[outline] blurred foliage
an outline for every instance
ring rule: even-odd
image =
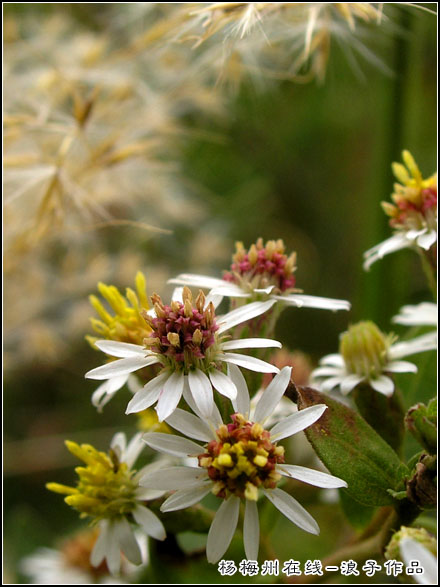
[[[391,161],[400,159],[401,149],[409,147],[425,174],[434,172],[436,131],[436,16],[406,7],[389,6],[396,29],[384,44],[373,36],[368,42],[393,72],[390,77],[367,63],[361,63],[362,78],[351,68],[341,47],[334,46],[324,85],[263,82],[263,89],[246,80],[236,94],[227,96],[227,117],[210,120],[195,111],[185,116],[184,123],[189,140],[181,148],[182,175],[192,193],[192,206],[174,211],[189,221],[176,227],[172,235],[145,235],[128,228],[105,228],[98,237],[109,256],[129,250],[139,260],[148,280],[151,269],[153,287],[171,291],[164,283],[167,276],[184,271],[217,275],[229,265],[235,239],[248,245],[258,237],[284,239],[287,250],[298,251],[297,285],[308,294],[348,299],[354,304],[350,314],[287,308],[277,326],[277,337],[288,347],[310,353],[315,361],[323,354],[337,351],[339,333],[352,321],[373,319],[385,330],[390,330],[390,319],[402,305],[430,299],[416,253],[406,250],[390,255],[365,274],[362,269],[362,252],[387,237],[389,230],[379,202],[392,192]],[[102,360],[82,338],[91,330],[77,331],[71,346],[63,350],[61,361],[56,349],[52,360],[41,360],[36,352],[27,357],[12,349],[12,364],[4,379],[5,439],[5,548],[6,580],[16,581],[17,561],[40,545],[54,545],[58,537],[79,526],[77,516],[43,487],[48,480],[72,482],[72,460],[64,454],[63,438],[105,447],[115,430],[133,426],[136,418],[123,417],[128,391],[120,391],[100,415],[89,404],[94,383],[84,380],[83,374]],[[351,534],[338,504],[319,503],[319,492],[313,490],[304,504],[321,523],[320,538],[302,533],[268,504],[263,514],[263,534],[270,534],[279,560],[323,558]],[[81,29],[103,33],[122,5],[73,3],[61,4],[8,4],[4,14],[43,21],[48,15],[60,12]],[[435,394],[435,353],[426,353],[414,357],[420,374],[396,376],[407,408],[419,401],[426,402]],[[163,565],[144,580],[166,583],[216,583],[219,577],[216,567],[194,555],[180,566]],[[67,312],[70,302],[67,291],[65,298],[52,303],[42,318]],[[192,550],[204,545],[201,536],[179,536],[182,547]],[[245,556],[240,538],[235,538],[227,557],[239,561]],[[238,574],[222,578],[223,583],[258,582]],[[419,448],[414,439],[408,436],[404,449],[408,457]],[[110,281],[117,268],[110,260],[109,277],[97,273],[94,281]],[[134,274],[114,283],[122,289],[133,282]],[[376,574],[371,583],[390,582],[390,578]],[[200,205],[209,212],[200,220],[195,212]],[[347,583],[362,583],[366,578],[344,578]],[[84,299],[96,289],[81,291]],[[366,523],[357,518],[354,527]]]

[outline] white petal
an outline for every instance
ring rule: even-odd
[[[232,363],[245,368],[262,373],[279,373],[279,369],[273,365],[259,359],[245,355],[237,353],[225,353],[222,355],[218,355],[218,359],[228,363]]]
[[[94,392],[91,399],[93,405],[98,408],[98,411],[101,411],[104,406],[110,401],[116,392],[124,386],[128,379],[130,375],[124,375],[117,377],[113,377],[102,383]]]
[[[254,415],[254,420],[257,422],[263,423],[273,412],[278,404],[286,389],[290,380],[292,368],[290,367],[284,367],[272,380],[263,393],[256,407]]]
[[[320,361],[321,366],[322,365],[326,365],[338,367],[343,368],[345,365],[344,359],[343,359],[342,355],[335,353],[324,356]]]
[[[251,348],[282,348],[282,344],[279,342],[271,339],[261,338],[245,338],[224,342],[221,346],[222,350],[231,350]]]
[[[341,374],[343,375],[332,377],[331,377],[322,382],[320,386],[322,391],[324,392],[328,392],[338,385],[342,382],[345,376],[345,375]]]
[[[111,362],[96,368],[86,373],[85,377],[89,379],[101,380],[128,374],[142,368],[159,362],[159,359],[155,356],[144,357],[139,355],[113,361]]]
[[[363,266],[365,270],[369,270],[370,266],[385,255],[409,246],[410,244],[405,235],[397,232],[395,235],[366,251],[364,254],[365,261]]]
[[[315,378],[332,375],[339,375],[341,371],[340,367],[324,366],[323,367],[319,367],[311,372],[311,379]]]
[[[177,491],[164,501],[160,509],[163,512],[168,512],[183,509],[189,507],[202,500],[211,490],[212,486],[212,482],[208,483],[200,483],[200,486],[196,487],[192,487],[188,489],[184,489]]]
[[[382,257],[392,252],[408,247],[410,243],[408,241],[406,234],[402,233],[396,233],[396,234],[382,242],[379,247],[378,252],[378,256]]]
[[[272,490],[263,490],[264,493],[277,509],[291,521],[304,530],[313,534],[319,535],[319,526],[311,515],[291,496],[281,489],[276,488]]]
[[[437,332],[431,332],[410,340],[394,344],[388,349],[388,356],[392,359],[399,359],[414,354],[426,351],[437,349]]]
[[[232,401],[233,407],[235,411],[244,415],[247,416],[249,415],[250,407],[250,399],[248,390],[246,382],[244,377],[240,370],[237,366],[232,364],[228,364],[227,368],[229,377],[234,383],[236,387],[237,391],[237,397]]]
[[[114,531],[117,536],[117,540],[123,553],[129,561],[136,565],[140,565],[142,562],[142,558],[140,549],[138,543],[135,538],[132,528],[130,524],[125,517],[123,517],[114,522]]]
[[[216,286],[212,289],[211,293],[224,296],[231,297],[248,298],[251,294],[245,291],[237,285],[230,283],[225,281],[222,285]]]
[[[164,433],[145,433],[143,439],[147,445],[154,449],[171,455],[180,457],[193,456],[197,456],[205,452],[205,449],[201,446],[187,439],[173,435]]]
[[[371,380],[370,378],[369,383],[372,388],[379,392],[388,397],[392,395],[394,391],[394,382],[388,377],[383,375]]]
[[[318,405],[311,406],[292,414],[275,425],[271,430],[271,439],[279,440],[285,438],[303,430],[317,421],[328,407],[324,404],[316,404]]]
[[[387,372],[395,372],[393,373],[409,372],[416,373],[418,370],[416,365],[410,362],[406,361],[394,361],[388,364],[383,368]]]
[[[352,391],[360,382],[364,380],[364,376],[360,375],[352,374],[348,374],[350,375],[345,376],[341,383],[340,388],[342,395],[346,395]]]
[[[400,309],[399,314],[393,317],[392,322],[408,326],[419,325],[426,325],[437,326],[437,304],[429,302],[423,302],[417,305],[408,305],[404,306]]]
[[[181,398],[184,384],[184,375],[179,372],[174,372],[165,382],[162,391],[160,394],[156,408],[159,422],[161,422],[173,413]]]
[[[221,394],[227,397],[232,400],[236,399],[237,393],[237,389],[235,385],[231,379],[226,375],[222,372],[216,369],[212,369],[209,373],[209,377],[214,388]]]
[[[109,531],[109,520],[101,520],[98,524],[99,534],[92,551],[90,559],[91,564],[96,567],[100,565],[106,556],[109,549],[110,534]]]
[[[221,317],[218,322],[219,324],[218,335],[237,325],[256,317],[266,312],[276,303],[276,299],[270,299],[264,302],[253,302],[235,309]]]
[[[159,395],[163,388],[165,381],[169,378],[170,374],[169,371],[164,371],[150,381],[139,391],[135,394],[129,403],[126,410],[126,414],[138,412],[148,408],[155,403],[159,396]]]
[[[430,231],[426,233],[422,235],[421,235],[416,239],[417,245],[426,250],[429,250],[433,244],[435,244],[437,240],[437,235],[435,231]]]
[[[273,285],[271,285],[265,288],[255,288],[253,291],[254,293],[261,294],[261,293],[269,295],[275,288],[275,286]]]
[[[99,566],[105,558],[110,574],[115,575],[119,573],[121,560],[120,547],[115,530],[115,524],[107,520],[103,520],[98,523],[100,529],[100,533],[91,554],[90,560],[93,566]]]
[[[209,378],[199,369],[193,369],[188,374],[188,380],[191,393],[200,411],[204,417],[209,417],[212,413],[214,401],[213,400],[213,396],[212,387]]]
[[[336,488],[347,487],[347,483],[341,479],[326,473],[313,470],[306,467],[282,464],[282,465],[277,466],[277,471],[284,475],[312,485],[323,488]]]
[[[172,301],[176,301],[182,303],[183,303],[183,287],[178,287],[174,289],[172,293],[171,298]]]
[[[144,443],[142,440],[142,433],[140,432],[135,434],[128,444],[123,450],[121,455],[120,460],[128,465],[129,468],[132,468],[140,454],[145,447]]]
[[[434,555],[425,547],[417,541],[406,537],[401,540],[399,546],[401,555],[404,561],[406,566],[410,566],[412,561],[419,561],[420,564],[424,571],[422,574],[413,575],[417,582],[421,584],[437,584],[437,561]]]
[[[211,303],[212,303],[215,309],[219,306],[223,299],[223,295],[213,293],[213,291],[210,291],[205,300],[205,308]]]
[[[143,506],[138,505],[132,513],[135,520],[143,529],[146,534],[158,540],[164,540],[166,536],[165,528],[160,520],[152,511],[147,508]]]
[[[198,467],[176,466],[164,468],[158,471],[151,471],[141,477],[139,481],[140,485],[147,488],[168,490],[185,489],[201,484],[201,481],[208,479],[206,470]]]
[[[222,557],[228,548],[235,532],[238,520],[240,500],[237,496],[231,496],[223,501],[216,514],[209,530],[206,551],[208,562],[215,563]]]
[[[248,560],[258,560],[259,542],[260,531],[259,524],[258,509],[256,501],[245,499],[245,509],[243,529],[243,533],[245,553]]]
[[[167,492],[164,490],[160,490],[147,488],[143,488],[139,486],[138,487],[135,492],[136,499],[139,501],[152,501],[160,498]],[[136,473],[135,479],[141,478]]]
[[[199,440],[207,442],[210,442],[214,437],[213,433],[206,422],[193,414],[178,408],[166,419],[166,423],[186,436]]]
[[[215,287],[220,287],[227,283],[222,279],[199,275],[193,274],[180,274],[175,278],[168,280],[169,283],[180,285],[186,285],[190,287],[197,287],[211,289]]]
[[[144,357],[148,354],[148,350],[143,347],[139,345],[109,340],[99,340],[94,343],[100,350],[109,355],[114,357],[125,358],[136,356],[140,356]]]
[[[348,301],[344,300],[313,296],[300,294],[289,294],[291,295],[279,296],[272,296],[275,298],[291,305],[295,305],[298,307],[305,307],[319,309],[325,309],[337,311],[338,310],[348,310],[352,307]]]
[[[192,395],[190,390],[188,381],[188,377],[185,377],[185,382],[184,387],[183,396],[186,402],[191,409],[199,418],[208,422],[212,422],[216,429],[223,424],[221,416],[219,411],[214,401],[213,404],[213,408],[211,414],[207,417],[203,416]]]

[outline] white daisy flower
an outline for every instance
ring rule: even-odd
[[[437,304],[430,302],[423,302],[417,305],[407,305],[402,307],[397,315],[393,317],[392,321],[395,323],[410,326],[437,326],[438,314]]]
[[[280,370],[265,361],[233,351],[248,348],[282,347],[278,341],[262,338],[250,338],[235,340],[227,340],[225,333],[232,328],[260,315],[272,307],[276,300],[267,300],[264,304],[252,303],[236,309],[217,319],[213,302],[206,303],[205,295],[200,292],[193,306],[192,294],[188,288],[183,288],[182,301],[173,300],[170,305],[164,305],[158,295],[153,295],[154,312],[144,313],[144,318],[153,331],[144,341],[145,346],[106,340],[96,341],[96,346],[105,353],[120,359],[94,369],[85,374],[87,378],[109,380],[115,377],[119,378],[150,365],[159,364],[163,367],[159,374],[147,383],[143,389],[135,394],[127,408],[127,413],[133,413],[146,409],[156,403],[159,421],[166,419],[176,408],[182,396],[186,380],[196,405],[205,416],[210,416],[214,405],[212,388],[230,399],[235,399],[237,392],[235,384],[221,369],[223,363],[232,364],[262,373],[276,373]]]
[[[343,395],[348,395],[359,383],[367,383],[378,392],[390,397],[394,391],[394,382],[386,373],[417,372],[417,367],[412,363],[400,360],[404,357],[436,348],[436,333],[421,336],[409,341],[396,343],[396,338],[394,334],[384,335],[374,323],[367,321],[354,324],[341,336],[340,349],[340,354],[330,354],[321,359],[320,366],[312,372],[312,385],[316,385],[324,392],[328,392],[338,387]]]
[[[91,517],[99,531],[99,535],[91,553],[90,560],[93,567],[98,567],[105,562],[111,574],[116,575],[120,572],[121,552],[135,565],[143,564],[142,553],[136,537],[136,530],[140,527],[145,534],[159,540],[165,539],[165,530],[159,518],[145,506],[145,502],[160,497],[164,491],[151,491],[139,486],[139,479],[149,471],[158,469],[158,464],[148,465],[136,473],[133,466],[144,446],[141,433],[136,434],[128,444],[124,433],[117,433],[112,440],[110,453],[99,452],[91,445],[80,445],[66,440],[66,445],[70,452],[84,462],[86,466],[75,468],[79,478],[76,488],[54,483],[47,483],[47,489],[65,495],[66,503],[80,512],[82,517]]]
[[[236,242],[236,249],[230,271],[225,273],[223,279],[191,274],[181,274],[169,281],[170,283],[211,289],[211,295],[230,297],[234,299],[251,300],[255,304],[259,304],[263,307],[270,300],[292,306],[327,309],[332,310],[349,310],[351,306],[348,301],[300,294],[295,288],[296,253],[292,253],[288,258],[285,252],[285,247],[282,240],[268,241],[265,247],[261,238],[246,251],[241,242]]]
[[[244,500],[244,542],[246,558],[257,561],[259,545],[259,524],[257,502],[260,491],[291,521],[307,532],[318,534],[319,528],[315,520],[291,495],[276,486],[282,476],[299,480],[324,488],[347,487],[344,481],[331,475],[306,468],[284,463],[284,448],[277,442],[304,429],[318,420],[326,408],[324,404],[310,407],[284,418],[267,430],[263,427],[275,410],[290,380],[291,368],[286,367],[275,377],[262,396],[251,417],[249,393],[243,376],[237,367],[231,363],[227,369],[237,388],[237,397],[232,401],[236,413],[231,416],[231,423],[224,425],[217,410],[213,411],[211,418],[204,418],[199,411],[199,416],[177,409],[166,422],[188,438],[168,434],[146,433],[143,438],[148,445],[156,450],[179,457],[197,457],[199,466],[181,466],[165,468],[152,474],[146,474],[140,479],[140,484],[150,489],[161,489],[174,491],[161,506],[163,513],[178,510],[194,505],[211,492],[222,501],[209,530],[207,544],[207,557],[209,562],[215,563],[224,555],[236,530],[241,500]]]
[[[387,202],[382,202],[382,206],[385,212],[390,218],[390,225],[395,231],[391,237],[373,247],[364,253],[364,267],[367,271],[373,263],[390,253],[404,248],[415,247],[428,252],[437,241],[437,173],[428,178],[424,179],[412,155],[407,151],[403,151],[402,157],[406,166],[394,162],[392,166],[394,174],[400,183],[395,183],[392,197],[394,204]]]
[[[32,584],[44,584],[48,585],[65,584],[126,584],[136,577],[142,567],[148,563],[147,537],[142,533],[136,533],[135,537],[142,555],[142,563],[141,567],[132,565],[127,559],[121,557],[121,576],[116,578],[111,575],[105,562],[97,567],[93,567],[90,562],[90,556],[99,534],[97,528],[85,530],[64,541],[59,549],[41,547],[20,562],[20,569],[22,573],[30,578]]]

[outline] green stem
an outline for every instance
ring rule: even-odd
[[[426,251],[418,248],[419,255],[421,260],[422,268],[424,272],[427,279],[428,284],[433,296],[434,301],[438,300],[437,299],[437,291],[436,268],[436,264],[434,260],[431,255],[431,251]]]

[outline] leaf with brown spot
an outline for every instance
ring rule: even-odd
[[[297,387],[299,410],[318,404],[325,404],[328,408],[317,422],[305,430],[305,434],[319,457],[332,474],[346,481],[348,486],[347,493],[355,500],[366,506],[380,506],[395,503],[387,489],[397,490],[408,470],[394,451],[359,414],[332,398],[308,387]]]

